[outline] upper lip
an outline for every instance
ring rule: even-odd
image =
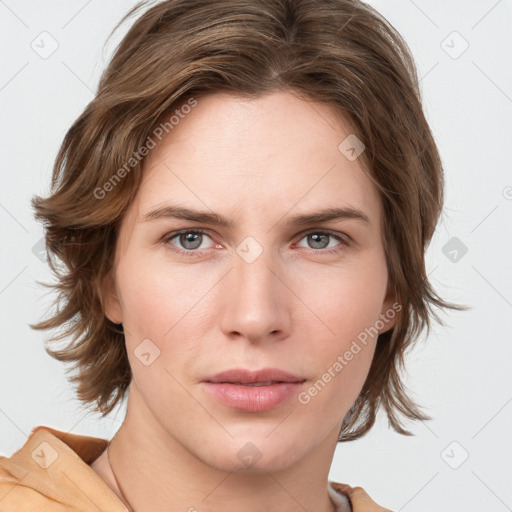
[[[240,368],[235,368],[224,371],[208,377],[204,379],[205,382],[218,383],[257,383],[273,381],[274,382],[303,382],[305,379],[288,372],[275,368],[266,368],[258,370],[251,370]]]

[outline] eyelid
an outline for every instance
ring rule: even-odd
[[[163,243],[168,243],[172,240],[180,235],[188,233],[193,233],[198,234],[205,235],[209,237],[213,240],[213,238],[209,231],[209,230],[201,228],[187,228],[179,230],[170,232],[165,234],[161,239]],[[176,248],[177,251],[187,252],[190,253],[199,251],[195,250],[196,251],[189,250],[187,251],[183,249]]]
[[[300,239],[310,234],[317,233],[328,234],[335,238],[339,238],[341,242],[342,241],[347,242],[352,241],[352,237],[347,234],[343,232],[336,231],[325,228],[315,228],[311,229],[308,229],[298,234],[296,238]]]
[[[328,235],[337,240],[341,245],[328,249],[323,249],[301,248],[314,254],[330,254],[342,251],[344,247],[349,245],[354,240],[350,236],[344,233],[323,228],[310,228],[296,235],[297,242],[301,240],[310,234],[323,234]],[[205,228],[185,228],[175,231],[169,232],[162,237],[162,242],[168,244],[172,240],[182,234],[191,233],[206,235],[213,240],[213,238],[209,230]],[[193,255],[198,254],[207,249],[199,250],[189,250],[183,249],[173,246],[173,250],[182,254]]]

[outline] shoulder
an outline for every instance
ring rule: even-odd
[[[44,512],[56,511],[57,512],[69,512],[70,509],[64,508],[59,504],[49,498],[44,489],[48,484],[35,472],[30,470],[22,459],[21,461],[19,455],[21,449],[10,457],[0,456],[0,510],[3,512],[17,512],[38,510]]]
[[[82,512],[92,510],[109,510],[113,512],[124,512],[125,508],[113,492],[88,465],[107,442],[99,438],[66,433],[43,425],[33,429],[24,445],[9,457],[0,456],[0,511],[5,512],[22,512],[26,511],[51,512]],[[94,495],[94,507],[90,499]]]
[[[333,489],[340,493],[345,494],[349,498],[352,508],[352,512],[392,512],[391,509],[386,508],[376,503],[363,488],[358,486],[354,487],[347,484],[335,482],[330,482]]]
[[[53,483],[47,470],[55,457],[55,451],[51,436],[43,425],[33,428],[24,444],[17,450],[9,456],[0,456],[0,511],[7,512],[36,510],[45,512],[49,511],[68,512],[70,508],[65,508],[59,503],[52,499],[52,491]]]

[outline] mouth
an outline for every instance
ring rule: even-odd
[[[218,401],[229,408],[251,412],[262,412],[270,410],[290,400],[301,388],[306,381],[306,379],[284,371],[273,368],[269,368],[257,371],[253,371],[242,369],[234,369],[218,373],[202,381],[205,390]]]
[[[228,381],[224,382],[218,382],[221,384],[229,384],[254,387],[268,386],[276,384],[288,383],[285,381],[278,381],[256,382],[251,382],[253,383],[245,382],[231,382]]]
[[[275,368],[265,368],[258,370],[250,370],[242,368],[236,368],[224,371],[208,377],[203,381],[214,383],[228,383],[242,385],[270,385],[279,383],[302,382],[306,379],[286,371]]]

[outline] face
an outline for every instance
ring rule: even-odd
[[[381,229],[381,204],[376,190],[357,159],[349,159],[337,147],[351,133],[328,106],[302,101],[288,92],[278,92],[251,101],[220,93],[198,98],[196,104],[146,157],[143,181],[122,222],[117,242],[113,285],[107,301],[106,314],[112,321],[123,324],[133,377],[128,406],[137,409],[136,416],[207,465],[231,471],[246,463],[247,471],[282,470],[316,453],[333,452],[342,420],[357,397],[369,371],[378,333],[392,328],[393,298],[387,294],[388,279]],[[258,370],[268,368],[280,369],[295,376],[295,383],[255,386],[205,383],[215,374],[232,369]],[[303,217],[336,207],[346,213],[329,220]],[[213,218],[193,219],[178,208],[206,213]],[[250,468],[246,454],[259,462]],[[221,215],[229,225],[213,221]]]

